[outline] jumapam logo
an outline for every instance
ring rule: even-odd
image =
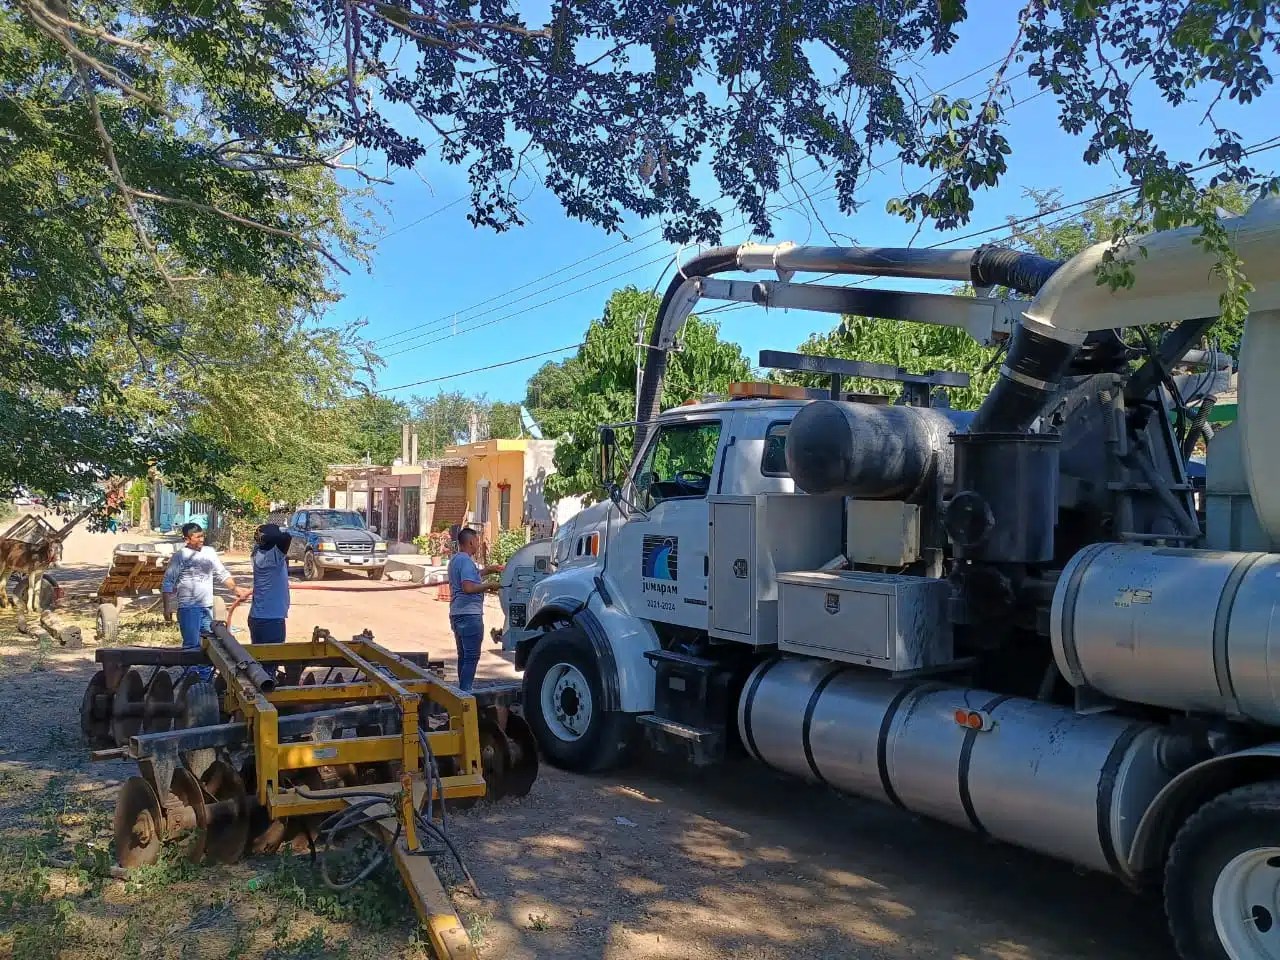
[[[661,535],[645,535],[642,542],[642,573],[643,585],[642,592],[655,592],[663,594],[676,594],[678,575],[678,537]]]

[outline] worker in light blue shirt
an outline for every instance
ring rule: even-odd
[[[501,583],[484,581],[484,576],[504,570],[503,565],[490,565],[479,569],[473,558],[479,549],[480,541],[477,531],[464,527],[458,534],[459,551],[451,558],[448,568],[450,592],[450,623],[454,634],[457,653],[458,686],[464,691],[471,691],[482,648],[484,593],[498,591]]]
[[[283,643],[286,638],[286,624],[290,603],[290,591],[288,575],[288,552],[292,537],[273,522],[258,527],[251,556],[253,572],[253,595],[248,618],[251,643]]]

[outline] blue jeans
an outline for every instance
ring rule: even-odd
[[[180,607],[177,612],[177,617],[183,648],[200,648],[202,632],[212,629],[212,609],[204,607]],[[201,680],[208,681],[212,678],[212,667],[205,666],[193,668]]]
[[[481,652],[483,632],[483,617],[478,615],[450,616],[450,622],[455,638],[457,655],[458,687],[464,691],[471,691]]]
[[[283,643],[286,638],[286,620],[282,618],[274,618],[270,619],[249,617],[248,622],[251,643],[260,644]]]

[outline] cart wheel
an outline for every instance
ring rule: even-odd
[[[119,623],[119,611],[112,601],[100,603],[97,611],[96,620],[96,641],[99,645],[112,643],[117,640]]]

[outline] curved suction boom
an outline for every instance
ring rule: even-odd
[[[786,243],[772,245],[747,244],[714,248],[700,253],[682,265],[665,292],[650,339],[639,395],[635,452],[642,448],[647,434],[644,426],[658,416],[668,351],[700,297],[707,296],[770,304],[766,297],[779,287],[787,287],[794,300],[779,305],[833,312],[870,312],[891,317],[894,303],[923,304],[932,299],[960,301],[959,308],[975,305],[974,299],[941,295],[794,285],[746,284],[747,290],[739,292],[730,286],[710,294],[704,290],[707,278],[734,271],[773,270],[783,282],[800,272],[911,278],[972,283],[975,287],[1006,286],[1025,294],[1034,294],[1062,264],[1028,253],[987,246],[958,250],[864,247],[809,247]],[[946,308],[933,304],[933,309],[912,313],[911,320],[965,326],[955,320],[954,306],[948,320]]]

